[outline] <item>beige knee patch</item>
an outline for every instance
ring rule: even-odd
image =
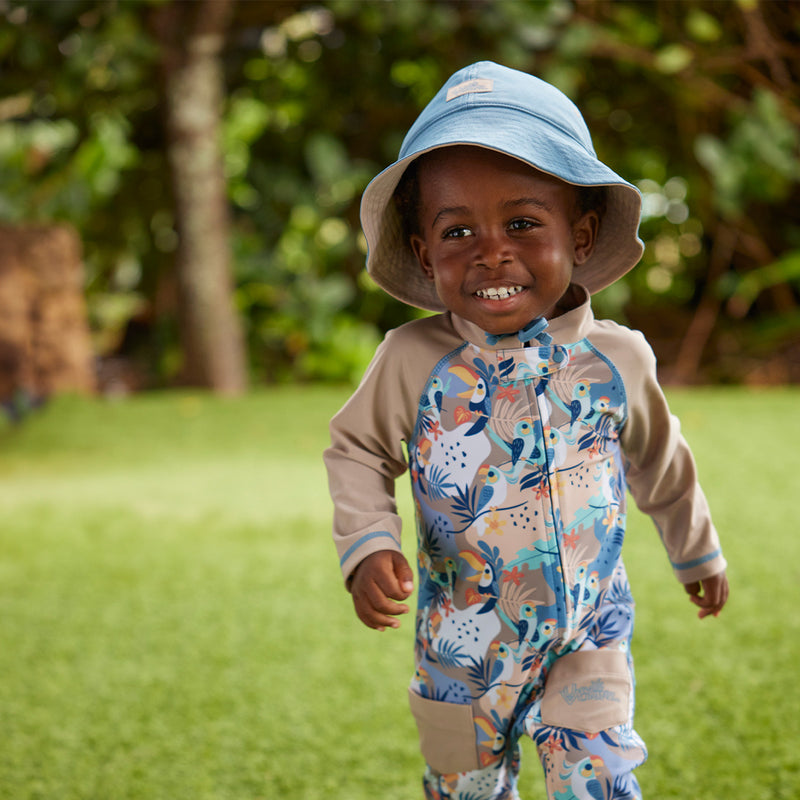
[[[626,652],[610,650],[587,650],[568,654],[559,658],[554,664],[547,678],[541,705],[541,716],[543,724],[590,733],[598,733],[609,728],[628,722],[631,716],[632,682]]]
[[[408,690],[411,710],[418,727],[421,752],[426,762],[432,769],[441,774],[450,774],[475,770],[480,768],[473,718],[472,706],[437,701],[424,698],[412,690]]]

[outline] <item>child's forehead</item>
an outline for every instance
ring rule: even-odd
[[[417,174],[421,190],[433,183],[439,186],[450,183],[459,183],[477,176],[481,179],[522,178],[544,184],[574,189],[575,187],[557,177],[541,171],[525,161],[499,151],[474,145],[454,145],[430,151],[417,158]]]

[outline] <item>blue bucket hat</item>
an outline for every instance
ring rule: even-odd
[[[514,157],[545,173],[577,186],[607,186],[607,205],[592,254],[586,262],[577,268],[573,279],[592,294],[606,287],[633,268],[642,255],[643,245],[637,234],[641,207],[640,192],[597,159],[586,124],[579,110],[559,89],[533,76],[485,60],[461,69],[450,78],[420,114],[403,141],[398,160],[375,177],[366,188],[361,201],[361,222],[368,246],[367,269],[374,281],[391,295],[411,305],[433,311],[444,311],[432,282],[424,275],[403,233],[403,226],[393,200],[394,190],[408,165],[425,152],[453,145],[475,145]]]

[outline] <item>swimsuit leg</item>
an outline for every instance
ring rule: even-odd
[[[587,636],[576,651],[554,659],[545,686],[544,695],[533,703],[524,719],[524,727],[535,743],[544,769],[549,800],[573,800],[578,797],[596,800],[641,800],[641,791],[632,771],[646,760],[647,753],[644,743],[633,728],[634,699],[633,665],[629,650],[633,629],[633,602],[624,568],[620,562]],[[617,724],[604,727],[603,718],[617,718]],[[568,669],[557,669],[556,664],[560,659]]]
[[[519,745],[515,743],[506,749],[501,759],[478,770],[447,775],[441,775],[428,766],[423,777],[423,787],[426,800],[520,800],[517,790],[517,783],[520,765]]]

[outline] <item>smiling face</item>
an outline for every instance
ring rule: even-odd
[[[568,290],[574,266],[584,263],[591,253],[598,227],[597,213],[580,214],[577,209],[577,193],[574,187],[538,171],[516,159],[478,147],[456,146],[438,150],[423,158],[419,166],[419,232],[410,236],[411,246],[425,274],[434,282],[439,298],[447,309],[495,335],[514,333],[538,317],[552,318],[562,312],[557,305]]]

